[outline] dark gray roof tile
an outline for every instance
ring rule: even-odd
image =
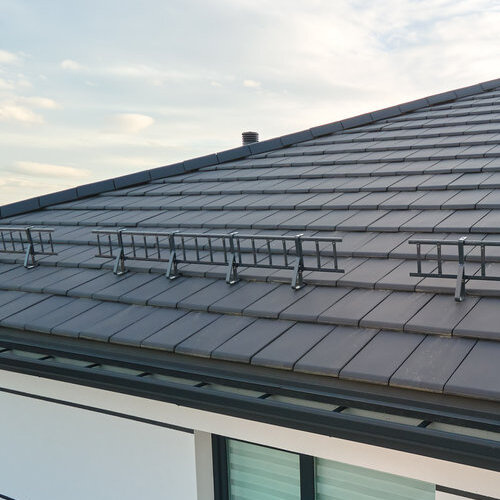
[[[115,333],[109,339],[110,342],[134,346],[140,346],[145,339],[189,313],[179,310],[167,308],[149,308],[146,315]]]
[[[103,302],[95,307],[84,311],[81,313],[62,323],[51,328],[51,333],[59,335],[74,337],[78,337],[82,331],[90,325],[96,324],[118,314],[128,307],[126,305],[108,302]]]
[[[350,379],[387,385],[392,376],[403,363],[425,338],[423,335],[399,333],[399,332],[381,331],[340,371],[340,377],[346,379]]]
[[[474,224],[470,231],[474,232],[483,232],[500,233],[500,210],[491,210],[487,215]]]
[[[233,361],[246,362],[247,364],[254,355],[281,335],[287,330],[295,324],[289,321],[277,320],[259,319],[238,333],[212,352],[212,357],[218,359],[223,359]]]
[[[463,396],[470,396],[474,398],[485,398],[500,401],[500,364],[498,361],[500,357],[500,343],[491,341],[478,341],[468,355],[453,374],[445,385],[444,392],[450,394],[455,394]]]
[[[364,327],[390,329],[401,330],[408,320],[421,310],[432,297],[432,294],[419,294],[395,291],[391,293],[385,300],[380,303],[361,320],[360,326]]]
[[[221,345],[245,328],[249,327],[257,319],[241,316],[237,316],[223,315],[213,322],[209,324],[190,337],[186,340],[179,344],[176,348],[176,353],[205,357],[210,357],[211,353]]]
[[[477,338],[500,340],[500,331],[499,327],[500,321],[500,309],[498,306],[498,300],[493,298],[482,297],[475,305],[465,316],[459,324],[454,328],[453,335],[462,336]]]
[[[280,314],[280,318],[291,320],[315,322],[320,314],[331,306],[352,290],[348,288],[317,287],[295,302]]]
[[[401,229],[405,231],[415,231],[430,232],[434,231],[435,227],[449,216],[453,214],[453,211],[445,210],[423,210],[420,214],[414,217],[407,222],[402,225]]]
[[[285,369],[291,370],[298,359],[299,359],[312,348],[332,330],[332,326],[307,324],[301,323],[293,326],[284,333],[261,350],[251,359],[251,364],[262,366]]]
[[[445,384],[459,366],[475,344],[475,341],[468,339],[456,339],[434,336],[428,336],[415,350],[390,379],[390,386],[422,389],[431,391],[442,392]]]
[[[485,201],[488,197],[488,195],[493,191],[485,190],[463,190],[465,191],[460,191],[446,201],[441,205],[445,209],[456,209],[458,210],[480,208],[496,208],[500,207],[500,202],[497,204],[492,204],[495,206],[487,206],[489,201]]]
[[[2,326],[20,329],[25,329],[27,323],[37,320],[39,317],[56,310],[66,305],[74,300],[67,297],[36,295],[29,299],[39,300],[26,308],[20,307],[20,311],[9,316],[2,315],[2,318],[0,322]]]
[[[465,301],[461,302],[454,301],[452,297],[447,295],[436,295],[406,323],[405,330],[414,332],[450,335],[455,327],[462,319],[474,306],[478,299],[473,297],[467,297]]]
[[[250,305],[243,310],[244,314],[247,315],[269,318],[277,318],[281,312],[288,308],[292,304],[312,291],[312,287],[306,287],[299,290],[294,290],[289,286],[285,285],[281,285],[260,299]]]
[[[94,340],[98,340],[108,342],[111,336],[150,314],[152,312],[147,308],[136,305],[131,305],[99,322],[89,324],[83,327],[80,332],[80,337]]]
[[[211,304],[209,310],[214,312],[234,314],[241,314],[243,310],[258,300],[261,299],[274,290],[280,285],[273,283],[257,283],[242,283],[242,286],[234,290],[229,294]]]
[[[323,375],[338,376],[341,369],[371,340],[378,331],[377,330],[353,328],[349,327],[338,326],[317,344],[298,361],[295,363],[294,371]]]
[[[201,312],[190,312],[164,327],[144,340],[141,345],[151,348],[163,350],[173,351],[177,345],[184,341],[188,338],[220,317],[220,315]]]
[[[337,282],[338,286],[369,288],[374,288],[375,283],[381,279],[403,262],[401,260],[391,259],[366,259],[368,260],[351,271],[339,277]]]
[[[216,280],[216,281],[197,292],[181,300],[177,303],[177,307],[186,309],[207,311],[210,305],[227,296],[230,296],[236,291],[244,286],[244,282],[239,282],[232,285],[227,284],[224,280]]]
[[[13,315],[19,313],[39,303],[48,299],[50,295],[37,294],[17,292],[10,292],[7,296],[3,295],[5,302],[0,307],[0,322],[2,322]],[[9,300],[14,296],[14,300]]]
[[[175,281],[165,280],[165,291],[155,296],[148,300],[148,305],[167,307],[176,307],[179,302],[193,294],[198,292],[216,281],[212,279],[192,278],[178,278]]]
[[[380,290],[357,290],[355,289],[338,301],[332,306],[324,311],[319,317],[319,321],[323,323],[338,324],[357,326],[360,320],[378,304],[388,296],[389,292]]]
[[[66,322],[82,313],[91,309],[99,304],[99,302],[87,299],[75,298],[77,299],[67,299],[66,304],[53,310],[49,311],[44,310],[43,313],[25,322],[25,328],[30,331],[46,333],[51,333],[52,329],[62,323]]]

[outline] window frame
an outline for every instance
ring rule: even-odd
[[[227,439],[233,440],[277,450],[296,455],[299,457],[300,491],[300,500],[315,500],[315,457],[270,446],[253,443],[239,439],[228,438],[216,435],[212,435],[212,454],[213,468],[214,500],[230,500],[229,493],[229,474],[227,456]]]

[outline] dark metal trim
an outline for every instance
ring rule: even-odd
[[[500,444],[466,436],[450,435],[443,432],[384,421],[366,419],[318,409],[303,407],[261,399],[170,383],[158,382],[141,378],[112,374],[74,367],[58,366],[38,361],[17,359],[2,357],[0,367],[20,372],[147,398],[232,416],[335,437],[470,465],[496,471],[500,471]]]
[[[300,482],[301,500],[315,500],[315,462],[314,457],[307,455],[300,454],[299,458],[300,468]]]
[[[212,450],[213,472],[214,496],[214,500],[229,500],[228,468],[227,461],[227,453],[226,438],[212,434]]]
[[[436,485],[436,491],[440,491],[444,493],[447,493],[463,497],[468,499],[477,500],[500,500],[500,498],[496,497],[491,497],[478,494],[464,491],[460,490],[439,485]]]
[[[107,415],[128,420],[130,420],[146,424],[156,426],[190,434],[194,434],[194,430],[187,428],[154,420],[104,409],[97,407],[74,403],[56,398],[52,398],[39,395],[11,389],[3,387],[0,387],[0,392],[6,393],[38,400],[70,407],[84,410]]]

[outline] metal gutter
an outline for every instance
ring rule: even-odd
[[[48,360],[55,352],[39,350],[40,359],[32,359],[11,355],[8,349],[0,354],[0,369],[8,370],[146,398],[198,409],[344,439],[403,451],[497,471],[500,471],[500,441],[480,438],[429,429],[424,424],[419,426],[371,418],[342,414],[342,410],[331,411],[316,407],[239,394],[212,389],[206,383],[207,378],[200,374],[201,384],[191,385],[141,376],[124,374],[101,369],[84,368]],[[435,409],[416,408],[409,404],[392,405],[373,397],[357,398],[344,394],[328,397],[323,393],[321,400],[377,410],[390,410],[392,414],[422,419],[431,419],[496,432],[500,436],[500,422],[498,418],[467,417],[462,413],[451,410],[441,413]],[[248,378],[245,384],[246,388],[285,394],[293,393],[295,397],[302,397],[306,404],[313,401],[309,392],[283,387],[277,383],[273,388]],[[148,370],[146,365],[118,363],[116,359],[107,360],[102,357],[100,362],[117,366],[134,366],[140,370]],[[170,370],[173,375],[186,376],[182,371]],[[223,384],[224,380],[221,375],[216,381]],[[316,393],[314,400],[319,400],[320,395]],[[86,356],[77,356],[80,360]]]

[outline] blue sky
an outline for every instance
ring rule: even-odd
[[[500,77],[500,0],[378,0],[372,3],[361,0],[265,0],[170,0],[120,1],[0,0],[0,205],[9,202],[238,146],[242,130],[258,130],[262,140],[442,91]]]

